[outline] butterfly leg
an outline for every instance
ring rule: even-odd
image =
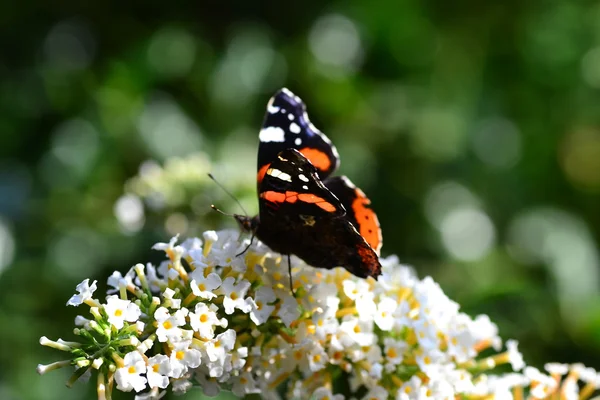
[[[236,253],[236,257],[237,257],[243,254],[250,248],[253,243],[255,236],[254,231],[252,234],[250,243],[248,244],[244,250],[237,254]]]
[[[295,295],[293,287],[292,275],[291,268],[291,258],[290,254],[287,254],[288,263],[288,267],[289,277],[290,288],[292,295]]]

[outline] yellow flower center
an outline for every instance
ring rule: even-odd
[[[393,348],[388,349],[387,354],[388,357],[391,358],[395,358],[397,357],[397,353],[395,348],[391,347]]]
[[[206,289],[206,287],[204,283],[200,283],[199,285],[198,283],[198,289],[201,291],[205,291]]]
[[[232,300],[236,300],[238,297],[237,293],[233,292],[232,292],[230,296],[230,297]]]
[[[240,379],[240,383],[244,385],[248,383],[248,381],[245,377],[241,377]]]
[[[202,314],[200,317],[200,322],[205,323],[208,321],[208,316],[206,314]]]
[[[123,312],[124,311],[120,309],[116,309],[118,310],[115,310],[114,314],[117,318],[118,317],[122,316]]]
[[[320,362],[321,358],[321,355],[317,354],[316,353],[313,357],[313,361],[317,363]]]
[[[137,372],[135,366],[130,366],[128,369],[128,373],[133,374],[135,374]]]
[[[173,327],[170,321],[169,322],[168,320],[163,323],[163,327],[168,330],[169,329],[171,329]]]
[[[156,373],[158,373],[160,366],[159,364],[155,364],[152,366],[152,370]]]
[[[273,278],[277,281],[281,280],[282,276],[281,273],[277,272],[274,272],[273,274]]]
[[[260,311],[263,307],[263,303],[261,301],[257,301],[256,303],[258,311],[259,309]]]
[[[360,333],[361,331],[360,327],[357,325],[356,325],[353,330],[354,330],[355,333]]]
[[[185,354],[185,352],[183,351],[177,351],[176,353],[176,357],[178,360],[182,360],[184,358]]]
[[[302,351],[298,350],[297,349],[294,353],[294,358],[299,361],[300,360],[302,359],[302,355],[303,355]]]

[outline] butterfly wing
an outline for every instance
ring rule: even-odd
[[[281,151],[269,165],[259,188],[260,218],[262,222],[267,215],[304,215],[316,218],[326,216],[330,218],[344,216],[346,211],[338,199],[320,180],[316,169],[305,157],[296,150],[291,148]]]
[[[358,188],[345,176],[333,177],[326,180],[325,185],[330,191],[336,195],[347,211],[346,218],[351,222],[361,235],[377,254],[380,254],[380,250],[382,245],[382,235],[380,225],[377,216],[371,207],[371,202],[364,193],[363,191]]]
[[[317,169],[296,149],[287,149],[280,152],[269,165],[259,188],[260,220],[256,233],[257,237],[272,249],[283,254],[294,254],[312,266],[331,269],[340,265],[358,277],[377,276],[382,272],[377,254],[359,233],[354,226],[346,217],[346,209],[337,197],[320,180]]]
[[[300,98],[284,87],[270,99],[259,136],[260,141],[258,153],[258,169],[257,180],[259,188],[269,165],[277,156],[283,150],[290,148],[296,149],[306,157],[313,165],[317,169],[319,177],[323,180],[333,172],[339,165],[339,157],[336,149],[329,139],[310,122],[305,105]]]

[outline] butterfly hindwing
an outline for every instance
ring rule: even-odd
[[[328,138],[311,123],[306,112],[306,108],[302,100],[287,89],[283,88],[270,99],[259,136],[260,141],[258,153],[258,168],[257,181],[259,186],[269,165],[281,151],[290,148],[296,149],[308,159],[318,171],[319,177],[323,180],[333,172],[339,166],[339,157],[335,147]]]
[[[382,245],[382,236],[379,222],[377,217],[371,206],[371,202],[364,193],[363,191],[358,188],[344,175],[339,177],[331,177],[324,182],[326,186],[340,201],[346,209],[346,217],[354,226],[361,235],[378,255]]]

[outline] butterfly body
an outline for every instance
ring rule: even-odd
[[[295,255],[311,266],[330,269],[341,266],[357,276],[365,278],[369,276],[377,277],[381,272],[378,254],[381,244],[381,233],[376,215],[370,208],[370,200],[345,177],[328,177],[340,165],[337,151],[329,139],[312,125],[301,100],[286,89],[282,89],[270,100],[260,136],[257,179],[259,198],[259,215],[255,217],[235,216],[243,229],[250,231],[273,250],[282,254]]]

